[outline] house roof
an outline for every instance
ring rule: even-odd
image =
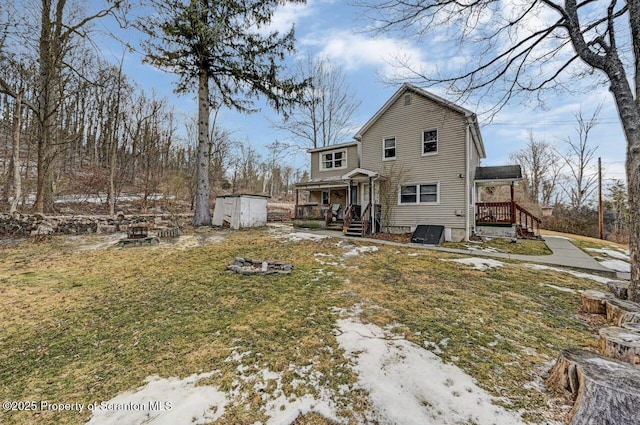
[[[308,149],[307,152],[309,153],[318,152],[337,149],[341,148],[345,148],[351,146],[357,145],[358,141],[352,141],[350,142],[330,145],[323,147]]]
[[[406,91],[411,91],[432,101],[448,108],[465,116],[470,127],[474,142],[481,158],[486,158],[486,154],[479,127],[476,114],[471,111],[423,89],[407,83],[404,83],[396,92],[376,113],[372,118],[368,120],[355,136],[355,140],[361,140],[363,135]]]
[[[476,167],[475,176],[475,181],[493,181],[518,180],[522,179],[522,171],[520,165],[507,165],[503,166],[496,166]]]

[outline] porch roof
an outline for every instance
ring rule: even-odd
[[[380,177],[380,174],[376,172],[369,170],[361,168],[357,168],[343,175],[342,178],[346,180],[351,179],[360,175],[367,177],[373,178]]]
[[[332,177],[334,178],[321,178],[311,179],[305,182],[300,182],[295,184],[296,189],[309,190],[318,189],[337,188],[345,188],[349,185],[349,181],[341,178]]]
[[[485,184],[489,183],[493,184],[506,183],[510,183],[522,179],[522,171],[520,165],[506,165],[504,166],[498,166],[476,167],[474,180],[476,183]]]

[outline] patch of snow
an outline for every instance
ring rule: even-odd
[[[406,254],[410,257],[417,257],[421,254],[417,253],[408,253],[410,254]]]
[[[443,261],[450,261],[472,266],[474,269],[483,271],[498,267],[504,266],[504,263],[500,261],[491,259],[474,257],[469,258],[457,259],[443,259]]]
[[[311,241],[318,241],[329,237],[328,235],[316,234],[309,233],[303,232],[294,232],[286,234],[280,235],[276,237],[286,239],[292,242],[298,242],[306,240]]]
[[[359,247],[353,247],[348,251],[344,253],[343,253],[342,257],[345,259],[352,258],[356,257],[363,253],[374,252],[376,252],[380,249],[376,246],[363,246]]]
[[[88,425],[102,425],[119,424],[142,425],[204,424],[214,422],[223,415],[228,401],[225,394],[212,386],[197,385],[198,381],[212,376],[214,372],[195,374],[181,380],[177,377],[163,378],[154,375],[145,379],[146,385],[135,390],[122,393],[107,402],[103,402],[94,409]]]
[[[593,358],[585,360],[588,363],[590,363],[600,367],[602,367],[611,371],[613,371],[621,369],[621,366],[615,362],[600,358]]]
[[[464,245],[468,250],[473,251],[486,252],[491,253],[495,253],[502,252],[502,251],[496,248],[490,247],[474,246],[476,245],[465,244],[467,245]]]
[[[551,284],[541,283],[540,286],[546,286],[557,290],[563,292],[571,293],[576,294],[582,292],[573,289],[562,287],[556,286]]]
[[[585,248],[585,250],[592,252],[599,253],[615,259],[630,261],[630,255],[628,250],[624,250],[624,251],[616,249],[608,248],[603,248],[599,249],[593,248]]]
[[[600,264],[605,267],[612,270],[622,272],[630,272],[630,266],[629,262],[621,260],[616,259],[614,260],[609,260],[599,261]]]
[[[404,339],[392,339],[380,328],[371,324],[364,324],[353,318],[338,320],[337,324],[341,334],[336,337],[341,347],[354,363],[353,369],[359,374],[359,385],[368,392],[372,411],[367,414],[369,422],[389,424],[411,424],[450,425],[464,423],[473,423],[479,425],[508,425],[525,424],[519,415],[494,404],[495,399],[477,385],[473,379],[455,366],[446,364],[436,355]]]
[[[523,264],[523,266],[531,269],[538,270],[549,270],[563,273],[567,273],[579,278],[589,279],[603,284],[607,284],[608,282],[615,281],[614,279],[587,273],[579,272],[571,270],[558,268],[544,265],[534,264]]]

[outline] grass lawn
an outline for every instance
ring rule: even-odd
[[[467,250],[480,250],[505,253],[509,254],[530,255],[549,255],[553,253],[542,240],[526,239],[518,239],[515,243],[507,238],[495,238],[480,242],[447,242],[443,243],[443,247]]]
[[[0,383],[0,400],[88,403],[108,400],[123,392],[137,389],[148,376],[182,377],[214,371],[201,384],[213,385],[228,395],[229,402],[216,424],[251,424],[269,420],[264,408],[280,393],[290,399],[308,394],[316,397],[321,387],[333,394],[337,412],[348,424],[361,422],[369,408],[366,391],[356,385],[358,378],[336,340],[337,311],[359,311],[359,320],[385,328],[391,325],[396,336],[437,351],[444,361],[458,366],[509,409],[524,412],[523,419],[536,423],[562,418],[548,407],[554,396],[539,387],[540,377],[561,349],[572,346],[596,348],[593,318],[579,312],[579,294],[558,290],[558,286],[575,290],[602,289],[600,283],[550,271],[533,270],[514,263],[483,271],[449,261],[460,256],[381,244],[378,250],[352,249],[372,244],[331,239],[282,239],[287,230],[267,228],[258,230],[186,235],[177,243],[141,248],[114,248],[107,237],[54,238],[38,244],[30,241],[0,247]],[[251,277],[225,272],[225,265],[236,256],[289,262],[296,266],[292,274]],[[79,424],[89,419],[90,411],[79,412],[0,412],[2,424]],[[329,424],[334,422],[312,412],[297,419],[297,424]],[[279,374],[278,380],[263,371]]]

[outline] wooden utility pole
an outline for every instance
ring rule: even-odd
[[[599,156],[598,161],[598,188],[599,194],[598,199],[599,197],[598,206],[598,224],[599,228],[598,235],[599,239],[603,239],[603,213],[602,190],[602,170],[601,159]]]

